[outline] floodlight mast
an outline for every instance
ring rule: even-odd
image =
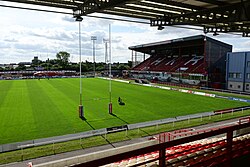
[[[79,24],[79,64],[80,62],[79,67],[80,68],[79,71],[80,84],[79,101],[79,116],[80,118],[84,118],[84,110],[82,102],[82,75],[81,62],[82,64],[81,57],[81,21],[84,19],[80,16],[77,16],[76,19],[77,22],[78,20]]]
[[[93,41],[93,68],[94,78],[96,76],[95,67],[95,42],[97,39],[97,37],[95,36],[91,36],[91,40]]]
[[[109,101],[110,99],[109,104],[109,114],[112,114],[113,110],[112,112],[112,95],[111,91],[112,93],[111,76],[112,76],[111,69],[111,26],[109,23]]]
[[[105,58],[104,62],[105,60],[105,66],[107,64],[108,56],[107,58],[108,54],[107,52],[108,44],[109,40],[105,39],[103,39],[103,41],[105,44],[105,56],[104,54]],[[107,66],[106,67],[107,69]]]
[[[79,63],[80,69],[79,68],[80,74],[80,105],[82,105],[82,76],[81,71],[82,73],[81,66],[81,22],[79,22],[79,61],[80,65]]]

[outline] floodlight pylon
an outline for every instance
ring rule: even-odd
[[[79,88],[80,87],[79,91],[80,89],[79,96],[79,116],[80,118],[84,118],[84,109],[82,101],[83,101],[82,98],[82,75],[81,71],[82,73],[81,65],[82,61],[81,63],[81,21],[83,20],[81,16],[77,16],[76,19],[77,22],[78,20],[79,24],[79,69],[80,67],[79,72],[80,84]]]

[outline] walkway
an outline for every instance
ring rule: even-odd
[[[0,166],[1,167],[27,167],[27,163],[30,162],[31,162],[34,164],[38,164],[46,162],[58,160],[75,156],[80,155],[82,155],[94,152],[103,150],[110,149],[114,147],[118,147],[136,143],[148,140],[149,137],[145,137],[143,138],[133,139],[131,140],[114,143],[110,143],[113,145],[106,145],[95,147],[69,152],[53,155],[39,158],[33,159],[26,161],[19,162],[1,165]],[[236,123],[239,119],[240,118],[235,118],[237,119],[233,119],[219,122],[193,127],[196,129],[201,129],[210,127],[219,126],[227,124]]]

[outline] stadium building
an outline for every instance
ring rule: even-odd
[[[235,52],[233,53],[228,53],[227,56],[227,73],[226,77],[227,85],[227,89],[232,90],[239,91],[250,92],[250,52]]]
[[[140,123],[137,127],[133,125],[108,128],[97,129],[88,134],[96,136],[100,134],[99,138],[87,139],[86,145],[90,146],[94,143],[99,143],[100,137],[110,144],[107,151],[98,149],[98,151],[85,155],[76,155],[74,151],[68,158],[65,154],[60,154],[57,160],[55,156],[39,159],[33,164],[37,167],[59,166],[92,167],[105,165],[105,167],[112,166],[146,166],[153,167],[158,166],[162,167],[169,166],[217,166],[229,167],[234,166],[250,166],[250,116],[237,120],[232,120],[232,125],[222,123],[217,129],[210,123],[208,129],[198,128],[179,129],[172,132],[167,132],[148,138],[143,142],[132,144],[127,147],[119,147],[119,143],[113,143],[107,136],[109,132],[123,129],[127,132],[123,139],[130,140],[127,130],[134,127],[133,136],[136,129],[139,136],[152,133],[148,130],[144,131]],[[64,14],[72,14],[79,23],[79,38],[80,40],[80,23],[84,17],[100,17],[146,24],[156,27],[160,31],[166,26],[181,26],[185,25],[202,27],[204,33],[213,33],[217,35],[221,33],[235,33],[240,34],[244,37],[250,37],[250,1],[236,0],[188,0],[184,1],[178,0],[165,1],[161,0],[134,0],[118,0],[76,1],[62,0],[58,1],[52,0],[4,0],[10,4],[5,3],[0,5],[2,7],[26,9]],[[232,51],[232,46],[220,42],[203,36],[191,37],[131,47],[134,66],[132,77],[146,77],[157,80],[162,80],[169,82],[218,87],[226,86],[226,53]],[[28,125],[21,125],[28,128],[32,131],[31,136],[35,133],[26,118],[33,117],[25,117],[26,113],[34,113],[35,118],[32,122],[39,122],[39,126],[49,127],[47,123],[53,114],[57,114],[56,121],[52,121],[53,125],[65,116],[72,116],[68,109],[66,115],[53,112],[46,114],[44,108],[58,104],[66,103],[65,95],[60,97],[56,103],[39,103],[41,97],[30,93],[24,93],[19,84],[12,85],[6,80],[8,87],[12,88],[9,96],[4,88],[2,97],[10,97],[5,101],[1,100],[1,109],[12,109],[1,118],[3,123],[12,123],[11,126],[3,126],[4,133],[9,132],[15,135],[22,131],[15,131],[14,120],[21,121],[19,114],[25,112],[22,116]],[[73,148],[84,148],[79,152],[86,151],[84,146],[81,144],[85,142],[83,133],[80,133],[80,142],[72,141],[71,148],[67,149],[62,142],[65,136],[57,138],[60,143],[59,148],[55,144],[55,140],[51,140],[49,145],[44,147],[43,151],[36,152],[33,148],[45,143],[43,139],[20,143],[0,146],[0,151],[7,151],[4,149],[16,147],[20,151],[13,153],[18,157],[15,162],[5,166],[32,166],[32,162],[27,163],[26,159],[38,155],[48,155],[57,153],[57,148],[64,151]],[[39,97],[35,102],[23,103],[31,105],[32,112],[28,112],[25,108],[14,108],[9,100],[24,96],[30,99]],[[224,113],[234,114],[235,110],[243,114],[243,109],[238,110],[228,109],[210,112],[208,117],[219,114],[222,119]],[[136,111],[131,108],[134,115],[129,115],[124,118],[132,117],[136,119],[146,113]],[[173,127],[176,121],[183,120],[183,115],[172,119],[166,118],[165,121],[170,121]],[[2,154],[4,161],[14,159],[10,153]],[[80,127],[84,121],[94,130],[91,120],[80,120]],[[112,120],[108,119],[111,123],[114,118],[128,123],[114,113]],[[196,101],[192,99],[188,104],[196,108]],[[44,134],[43,128],[36,128],[40,134]],[[139,64],[139,53],[142,55],[143,62]],[[42,95],[47,95],[47,92],[41,93],[39,89],[35,91]],[[45,122],[36,120],[44,117],[47,118]],[[74,140],[75,132],[67,139]],[[229,97],[230,100],[246,100],[237,98]],[[58,124],[57,130],[63,129],[62,124]],[[75,147],[72,143],[79,143],[81,147]],[[195,93],[191,90],[182,90],[187,93]],[[166,103],[163,99],[155,104]],[[195,115],[196,120],[205,118]],[[35,111],[33,106],[39,106],[39,110]],[[110,17],[105,15],[118,15],[119,17]],[[29,4],[26,8],[19,4]],[[53,90],[55,90],[57,84],[53,83]],[[13,91],[21,91],[22,96]],[[92,107],[98,109],[100,114],[99,105]],[[23,131],[25,137],[29,131]],[[14,128],[8,132],[7,127]],[[106,126],[103,122],[103,116],[100,123]],[[157,123],[155,129],[160,130]],[[39,82],[38,88],[44,82]],[[52,89],[42,89],[48,92]],[[176,100],[174,96],[168,98]],[[157,110],[160,105],[152,109]],[[5,140],[12,140],[8,136]],[[135,98],[134,102],[141,101]],[[109,39],[111,47],[111,34]],[[66,129],[72,127],[68,124]],[[68,86],[74,89],[78,87]],[[73,101],[67,104],[73,105]],[[41,141],[37,144],[33,141]],[[140,131],[146,132],[141,135]],[[120,17],[125,15],[126,19]],[[126,140],[124,144],[129,145]],[[62,9],[67,9],[64,13]],[[79,51],[81,46],[79,41]],[[52,88],[50,84],[45,84]],[[58,92],[58,97],[62,94]],[[154,99],[150,99],[154,104]],[[249,111],[244,111],[245,115]],[[153,121],[147,126],[152,125]],[[123,137],[120,133],[119,138]],[[76,126],[72,126],[75,130]],[[28,147],[32,147],[30,151]],[[226,98],[220,95],[221,98]]]
[[[159,81],[171,83],[194,85],[200,86],[204,86],[216,88],[225,88],[226,60],[226,53],[232,51],[232,45],[227,44],[222,42],[203,35],[197,35],[199,36],[194,36],[158,42],[128,47],[132,52],[132,57],[133,67],[129,74],[131,78],[143,78],[154,81]]]

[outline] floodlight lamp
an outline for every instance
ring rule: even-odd
[[[250,32],[243,32],[242,37],[250,37]]]
[[[84,19],[80,16],[76,16],[76,20],[74,20],[80,22]]]
[[[91,40],[97,40],[97,37],[95,36],[91,36]]]
[[[158,30],[163,30],[165,28],[163,26],[159,25],[158,28]]]

